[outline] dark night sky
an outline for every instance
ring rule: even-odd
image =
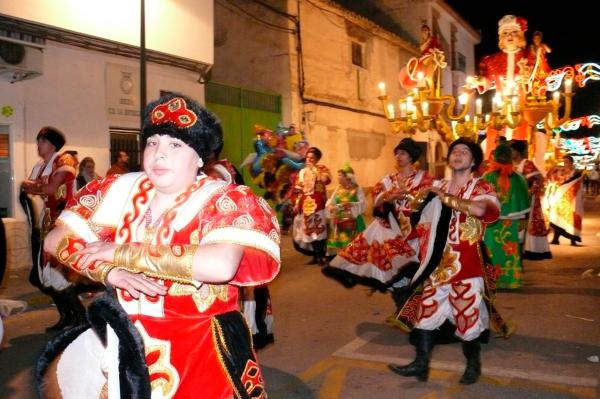
[[[553,52],[547,55],[550,66],[554,68],[588,62],[600,63],[600,20],[596,12],[591,9],[593,1],[574,1],[558,3],[546,1],[510,0],[445,0],[477,30],[481,32],[481,43],[475,47],[477,61],[484,55],[499,51],[497,44],[497,23],[504,15],[511,14],[527,18],[528,28],[526,35],[529,43],[533,31],[540,30],[544,35],[544,42],[550,46]],[[576,117],[593,114],[600,115],[600,81],[589,81],[584,88],[579,89],[574,86],[575,95],[573,99],[574,109],[571,116]]]

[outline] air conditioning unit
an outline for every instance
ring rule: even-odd
[[[43,73],[43,48],[29,46],[21,44],[4,41],[0,37],[0,80],[7,81],[11,83],[33,78],[39,76]]]

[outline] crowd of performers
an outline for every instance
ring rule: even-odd
[[[143,171],[95,179],[78,191],[74,189],[75,167],[68,154],[59,152],[65,142],[64,134],[53,128],[42,128],[37,138],[40,161],[22,187],[23,200],[35,233],[33,283],[55,299],[61,318],[56,329],[68,328],[48,344],[37,368],[42,396],[60,393],[66,397],[184,397],[201,392],[203,397],[265,397],[264,383],[254,350],[274,341],[268,285],[280,270],[278,217],[266,200],[251,193],[237,168],[219,156],[223,146],[221,126],[210,112],[188,97],[168,95],[146,106],[142,135],[144,143]],[[264,185],[286,176],[290,183],[268,190],[266,196],[277,196],[293,212],[292,233],[296,249],[313,257],[308,263],[323,266],[323,273],[349,287],[360,284],[391,294],[398,309],[387,321],[409,332],[417,357],[408,365],[389,365],[393,372],[427,381],[432,347],[437,343],[461,341],[467,364],[461,383],[474,384],[481,374],[480,343],[487,341],[490,327],[508,338],[514,327],[504,321],[493,305],[496,288],[515,289],[522,287],[522,259],[550,259],[548,223],[555,231],[554,244],[564,235],[576,246],[581,241],[582,179],[568,156],[544,177],[526,157],[526,145],[518,140],[499,144],[482,171],[483,153],[478,144],[462,137],[449,145],[447,161],[451,174],[448,180],[437,180],[417,166],[423,148],[411,138],[403,138],[394,149],[395,166],[372,188],[372,221],[365,225],[366,197],[349,163],[337,170],[338,186],[328,191],[333,174],[321,161],[323,154],[288,128],[285,133],[294,137],[292,147],[305,149],[300,156],[296,151],[270,152],[258,151],[248,165],[260,160],[259,174]],[[82,281],[108,288],[85,309],[74,289],[72,273]],[[31,203],[35,195],[45,202],[38,207]],[[264,161],[272,167],[265,173]],[[75,373],[87,378],[69,378]]]
[[[540,260],[552,258],[548,238],[551,226],[555,233],[554,245],[558,243],[558,237],[565,235],[576,247],[581,238],[582,194],[582,175],[573,169],[571,157],[567,156],[544,177],[532,162],[526,158],[526,143],[522,141],[500,141],[487,162],[479,145],[462,137],[449,145],[447,160],[451,175],[449,179],[435,180],[425,171],[415,167],[423,149],[413,140],[405,137],[394,149],[395,171],[385,176],[372,190],[373,220],[365,229],[358,212],[365,208],[360,195],[347,195],[345,187],[340,196],[340,187],[334,189],[331,198],[325,203],[325,187],[330,178],[327,168],[318,164],[321,154],[307,163],[307,169],[312,170],[309,180],[301,170],[296,187],[300,195],[296,219],[301,230],[293,239],[314,246],[317,261],[323,256],[321,244],[315,245],[316,240],[324,240],[330,228],[328,245],[336,249],[335,255],[321,271],[349,288],[359,283],[391,294],[398,309],[387,321],[409,333],[417,354],[415,361],[407,365],[389,365],[391,371],[404,376],[413,376],[422,381],[427,381],[430,357],[434,344],[461,341],[467,365],[460,382],[467,385],[476,382],[481,374],[480,343],[488,340],[490,327],[507,339],[516,327],[503,319],[494,306],[496,289],[520,289],[523,284],[523,259]],[[327,205],[342,203],[345,197],[351,203],[341,219]],[[345,237],[354,237],[343,247],[336,239],[341,221]],[[339,175],[340,186],[347,185],[346,176],[341,169]],[[308,241],[306,232],[319,232]],[[357,221],[352,224],[346,220],[354,215]]]

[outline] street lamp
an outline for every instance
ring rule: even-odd
[[[145,105],[146,105],[146,99],[147,95],[146,90],[146,56],[145,33],[145,0],[140,0],[140,126],[143,122]]]

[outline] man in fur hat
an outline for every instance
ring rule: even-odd
[[[23,193],[22,200],[32,223],[32,250],[33,266],[30,275],[30,283],[52,297],[60,314],[60,318],[56,324],[48,328],[47,331],[60,330],[66,327],[81,323],[85,318],[85,310],[78,297],[72,284],[66,279],[62,268],[45,255],[41,249],[44,237],[53,226],[60,213],[75,192],[75,182],[77,162],[75,158],[67,152],[59,154],[66,141],[62,132],[56,128],[49,126],[41,128],[36,138],[38,154],[41,158],[34,167],[28,179],[23,182],[21,188]],[[25,198],[27,194],[41,197],[43,201],[40,213],[32,209],[35,198]]]
[[[411,309],[411,338],[416,350],[416,359],[406,366],[390,364],[389,369],[402,376],[414,376],[420,381],[428,380],[430,359],[434,344],[434,332],[448,320],[456,327],[454,333],[462,342],[462,348],[468,364],[459,383],[466,385],[475,383],[481,375],[480,346],[480,337],[489,327],[491,316],[485,301],[487,290],[485,282],[485,272],[480,246],[486,225],[499,219],[499,202],[494,188],[486,182],[473,176],[483,159],[482,149],[471,140],[461,138],[454,141],[448,148],[448,165],[452,171],[451,179],[438,182],[430,189],[431,194],[424,198],[421,205],[412,216],[419,221],[415,228],[421,241],[420,264],[410,283],[410,287],[415,291],[408,303],[399,313],[399,321],[405,310]]]

